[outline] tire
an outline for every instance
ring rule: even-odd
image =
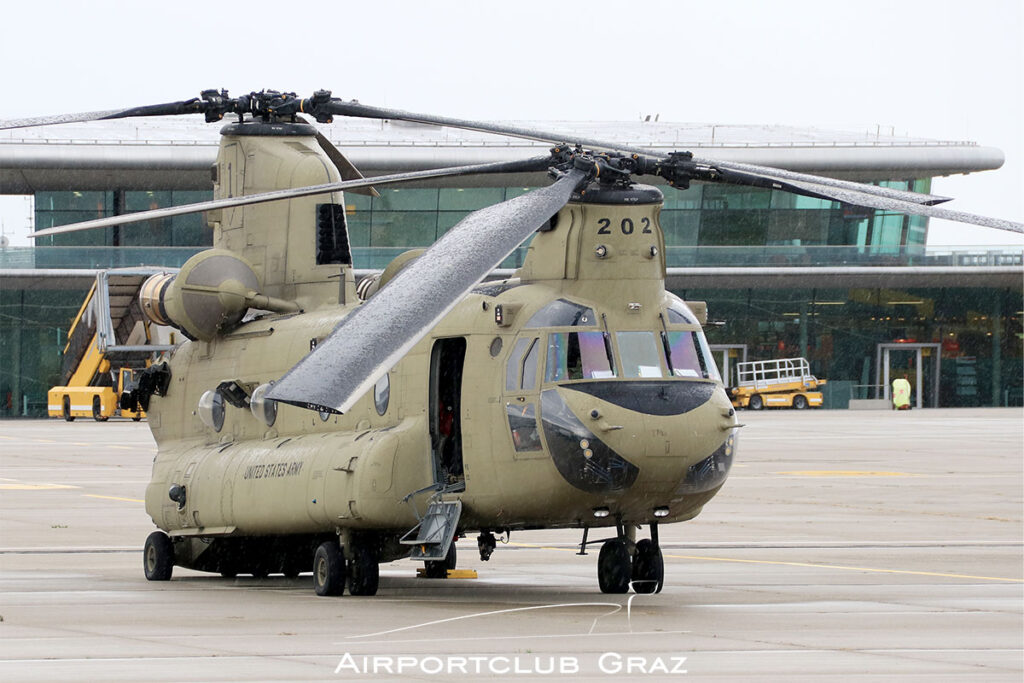
[[[644,594],[661,593],[664,581],[664,565],[662,553],[659,546],[655,545],[650,539],[644,539],[636,543],[636,553],[633,560],[632,572],[633,588],[636,593]]]
[[[616,539],[605,542],[601,548],[598,560],[598,581],[601,592],[612,594],[622,594],[628,591],[632,572],[630,555],[625,541]]]
[[[69,422],[73,422],[75,418],[71,413],[71,409],[70,398],[65,395],[62,401],[62,414],[65,421]]]
[[[142,419],[141,415],[136,415],[131,418],[131,419],[136,422],[142,421],[140,420]]]
[[[219,572],[221,577],[228,579],[233,579],[237,577],[237,571],[233,569],[228,569],[226,570],[222,570]]]
[[[761,396],[754,394],[750,399],[748,405],[749,409],[757,411],[764,409],[764,402]]]
[[[343,594],[346,580],[346,561],[341,548],[336,541],[322,543],[315,552],[313,566],[314,588],[317,595],[322,596],[334,596]]]
[[[457,551],[454,539],[451,544],[444,560],[425,561],[425,567],[426,571],[425,574],[427,578],[447,578],[447,571],[456,569],[457,563]]]
[[[95,421],[100,422],[104,422],[108,420],[108,417],[102,414],[102,404],[99,396],[94,396],[92,403],[92,416]]]
[[[372,596],[376,594],[379,586],[379,566],[376,556],[370,548],[363,544],[358,544],[353,546],[352,558],[348,566],[348,589],[351,596]]]
[[[174,564],[174,552],[173,541],[162,531],[154,531],[147,537],[144,547],[144,570],[147,580],[154,581],[168,581],[171,577]]]
[[[805,410],[808,406],[808,402],[805,396],[801,395],[796,395],[793,400],[793,408],[799,410]]]

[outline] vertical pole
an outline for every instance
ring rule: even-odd
[[[807,300],[801,302],[800,315],[800,328],[799,332],[800,356],[804,358],[808,357],[808,324],[809,308]]]
[[[1002,308],[1001,295],[996,295],[991,316],[992,328],[992,346],[991,351],[992,355],[991,374],[991,405],[996,408],[1002,404],[1001,352]]]
[[[925,406],[921,396],[921,390],[924,380],[925,370],[922,365],[922,356],[921,347],[919,346],[914,358],[916,364],[913,369],[914,373],[914,378],[913,382],[918,388],[918,398],[914,402],[919,411]]]
[[[883,380],[882,382],[885,400],[891,402],[892,399],[890,391],[890,349],[884,348],[882,353],[883,359],[882,363],[883,375]]]

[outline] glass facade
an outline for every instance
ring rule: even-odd
[[[845,407],[850,399],[875,395],[878,343],[940,343],[939,363],[925,362],[920,372],[941,374],[939,406],[1022,405],[1022,289],[947,288],[897,291],[878,289],[746,289],[677,291],[684,298],[707,301],[710,320],[706,334],[713,345],[746,345],[749,360],[807,356],[816,375],[830,380],[825,389],[826,407]],[[1021,253],[926,255],[927,219],[873,211],[766,189],[697,184],[684,192],[665,187],[665,206],[661,216],[668,266],[874,265],[1021,265]],[[344,196],[355,267],[380,269],[407,248],[429,246],[470,212],[525,193],[530,187],[486,188],[380,188],[380,198],[351,194]],[[0,415],[45,415],[46,389],[58,382],[63,338],[87,290],[30,291],[7,289],[0,291]],[[212,235],[197,214],[110,229],[47,237],[33,250],[8,249],[0,255],[0,268],[103,268],[145,264],[179,266],[193,253],[211,244]],[[39,229],[107,216],[211,199],[212,192],[155,191],[41,192],[36,195],[36,225]],[[930,179],[883,183],[892,188],[929,192]],[[502,266],[520,266],[526,248],[520,248]],[[893,363],[908,363],[909,355],[896,352]]]
[[[677,292],[682,298],[707,301],[710,323],[705,330],[712,345],[747,345],[747,360],[799,357],[808,358],[813,375],[830,381],[824,388],[825,407],[846,408],[850,399],[880,397],[878,351],[879,344],[906,345],[903,352],[897,347],[891,355],[890,375],[907,374],[914,385],[917,371],[924,373],[925,405],[933,405],[935,397],[931,394],[935,370],[940,374],[938,405],[944,407],[973,406],[1023,406],[1024,362],[1022,355],[1022,289],[949,288],[880,289],[784,289],[688,290]],[[918,344],[940,345],[938,349],[925,347],[920,368],[916,366],[914,350]],[[743,360],[734,349],[732,361]]]

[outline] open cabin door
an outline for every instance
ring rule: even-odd
[[[464,337],[437,339],[431,352],[429,409],[430,413],[430,434],[435,482],[447,487],[464,481],[461,423],[461,405],[463,369],[467,345]]]

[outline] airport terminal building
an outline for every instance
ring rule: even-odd
[[[666,186],[661,221],[666,240],[667,287],[684,298],[708,302],[707,334],[727,375],[738,361],[806,356],[815,375],[826,378],[825,407],[846,408],[851,400],[880,396],[891,375],[910,374],[920,406],[1021,406],[1022,399],[1022,290],[1024,249],[981,249],[941,253],[926,248],[927,219],[803,197],[776,190],[695,183],[683,192]],[[3,132],[0,142],[0,194],[34,196],[36,229],[212,198],[210,167],[217,155],[218,127],[179,118],[78,124]],[[43,239],[34,247],[6,247],[0,257],[0,416],[45,416],[47,389],[60,381],[61,355],[68,328],[99,269],[143,265],[176,267],[213,240],[199,214]],[[999,168],[1002,152],[970,143],[778,127],[685,125],[647,121],[623,124],[551,122],[536,125],[665,152],[687,149],[702,157],[759,164],[927,192],[933,177]],[[546,184],[540,174],[459,178],[382,188],[378,197],[346,193],[346,216],[356,271],[380,270],[396,255],[410,248],[428,246],[467,214]],[[443,166],[517,159],[545,154],[546,144],[391,121],[345,121],[321,129],[366,176]],[[526,251],[523,246],[502,265],[515,269]]]

